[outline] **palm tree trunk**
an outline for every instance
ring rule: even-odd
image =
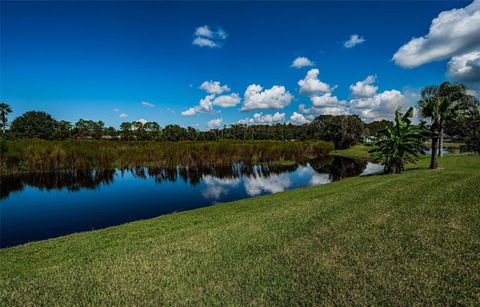
[[[443,126],[440,130],[440,142],[438,152],[438,157],[442,157],[443,151],[443,143],[444,135],[444,131]]]
[[[432,148],[431,160],[430,169],[437,169],[438,167],[438,157],[437,152],[438,138],[439,137],[435,136],[433,137],[432,138]]]

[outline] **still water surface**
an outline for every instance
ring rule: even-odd
[[[178,168],[146,168],[122,169],[95,171],[81,171],[45,174],[28,174],[0,177],[1,247],[13,246],[27,242],[61,236],[71,233],[102,228],[132,221],[154,217],[164,214],[207,206],[213,204],[273,193],[295,188],[325,184],[347,177],[370,174],[382,170],[382,166],[366,161],[335,157],[325,160],[312,160],[307,163],[285,166],[236,164],[229,166],[204,165],[200,167]]]

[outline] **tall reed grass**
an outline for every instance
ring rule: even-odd
[[[311,158],[326,156],[333,148],[333,144],[329,142],[322,142],[308,141],[304,142],[288,141],[239,141],[185,142],[125,141],[71,140],[61,141],[47,141],[35,139],[31,140],[4,140],[0,147],[0,174],[27,172],[39,172],[65,170],[102,169],[121,167],[152,166],[171,166],[184,165],[182,166],[209,164],[226,165],[237,162],[258,163],[281,161],[291,161],[301,162]]]

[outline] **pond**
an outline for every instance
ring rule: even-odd
[[[56,173],[26,174],[0,177],[1,247],[7,247],[33,241],[56,237],[77,232],[103,228],[137,220],[150,218],[169,213],[187,210],[240,199],[284,191],[301,187],[326,184],[347,177],[363,175],[381,171],[381,166],[367,161],[337,157],[330,157],[326,159],[311,160],[302,164],[292,163],[285,165],[249,165],[242,163],[236,163],[228,166],[222,165],[205,165],[194,167],[163,168],[159,167],[141,167],[126,169],[75,171]]]

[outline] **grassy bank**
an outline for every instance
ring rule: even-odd
[[[339,156],[357,158],[364,158],[366,159],[370,158],[369,150],[373,149],[373,146],[368,146],[364,144],[357,144],[348,149],[338,150],[333,151],[333,154]],[[452,153],[456,153],[456,154],[460,153],[460,147],[464,145],[463,143],[444,143],[444,148],[447,149]],[[430,148],[431,143],[424,143]]]
[[[441,305],[458,304],[475,305],[480,299],[480,185],[480,156],[449,156],[441,159],[442,169],[434,171],[426,169],[428,158],[402,175],[371,176],[351,178],[328,185],[290,191],[161,217],[97,231],[76,234],[56,239],[0,250],[0,305],[65,305],[200,304],[249,304],[272,305],[306,304]]]
[[[370,154],[367,152],[373,148],[372,146],[368,146],[364,144],[357,144],[348,149],[336,150],[332,153],[335,155],[344,157],[348,157],[366,159],[370,158]]]
[[[130,167],[152,165],[165,166],[209,164],[225,165],[233,162],[258,163],[284,161],[295,161],[300,162],[312,157],[326,156],[333,148],[333,144],[329,142],[319,142],[241,141],[190,142],[118,141],[76,140],[56,141],[29,140],[19,140],[15,141],[5,141],[0,144],[0,174],[7,174],[26,172],[42,172],[77,169],[108,169],[118,167]]]

